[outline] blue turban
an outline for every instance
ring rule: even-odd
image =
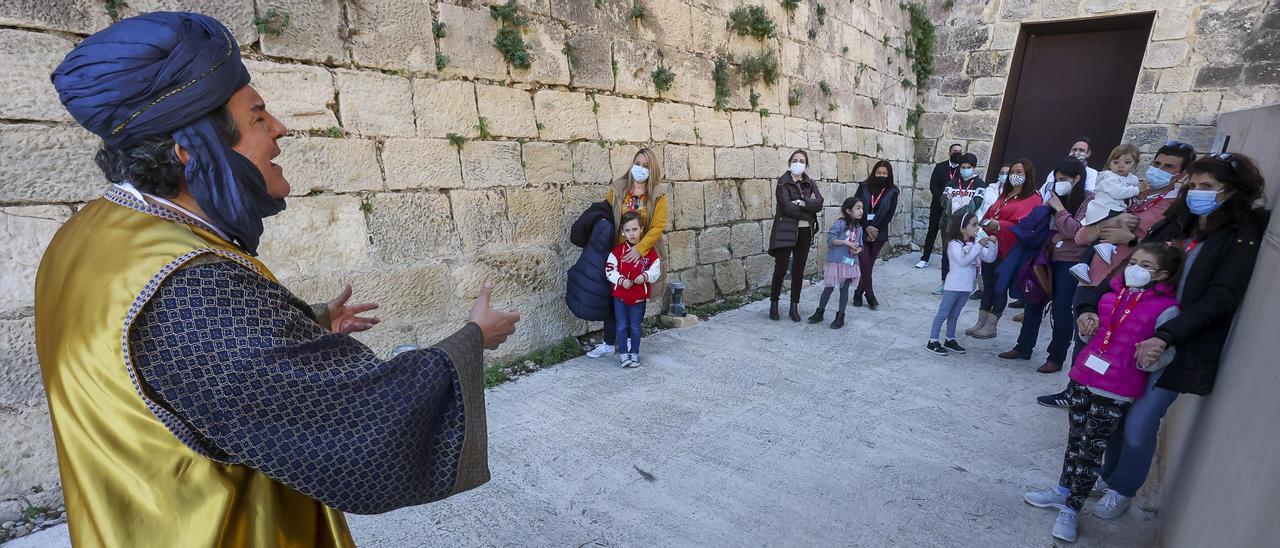
[[[232,95],[249,83],[250,76],[240,57],[239,46],[226,27],[213,18],[195,13],[156,12],[124,19],[88,37],[68,53],[51,77],[61,102],[78,123],[103,139],[106,147],[121,150],[157,136],[169,136],[190,155],[184,171],[187,188],[213,225],[227,233],[241,248],[254,255],[263,230],[262,219],[285,209],[284,201],[267,195],[264,176],[251,161],[232,149],[217,130],[212,114],[228,102]]]

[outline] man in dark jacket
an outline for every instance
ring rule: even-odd
[[[584,250],[567,274],[566,305],[575,316],[586,321],[601,321],[605,323],[603,330],[604,341],[587,355],[594,358],[613,353],[616,335],[616,329],[612,300],[612,286],[606,278],[604,266],[614,243],[615,233],[612,220],[612,208],[606,200],[592,204],[575,222],[570,230],[570,241]]]
[[[949,155],[948,160],[936,164],[931,175],[929,188],[931,192],[930,214],[927,234],[920,262],[915,266],[919,269],[927,268],[938,234],[941,228],[941,219],[944,210],[941,195],[948,182],[956,177],[964,152],[962,145],[958,143],[952,143],[949,148]]]

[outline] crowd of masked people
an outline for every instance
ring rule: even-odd
[[[1039,397],[1038,403],[1068,410],[1067,446],[1057,485],[1025,494],[1027,504],[1059,510],[1051,535],[1075,542],[1079,515],[1090,496],[1099,496],[1090,512],[1102,520],[1121,517],[1146,479],[1152,463],[1162,418],[1179,394],[1210,394],[1232,321],[1244,298],[1269,216],[1265,207],[1264,180],[1253,159],[1234,153],[1197,154],[1192,145],[1168,140],[1144,167],[1138,147],[1124,143],[1110,152],[1100,172],[1086,164],[1093,153],[1089,139],[1079,138],[1039,185],[1035,165],[1022,158],[1001,166],[997,180],[989,185],[976,175],[977,157],[952,144],[949,159],[936,165],[930,184],[933,196],[928,234],[918,268],[926,268],[941,233],[942,283],[934,293],[943,296],[925,349],[935,354],[966,353],[956,336],[958,316],[968,300],[979,300],[979,319],[965,334],[976,339],[994,339],[1007,307],[1022,308],[1016,345],[997,357],[1007,360],[1031,360],[1046,315],[1052,332],[1040,373],[1054,373],[1069,365],[1068,384],[1059,392]]]

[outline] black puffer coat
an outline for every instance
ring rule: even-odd
[[[799,221],[809,221],[811,230],[816,233],[819,229],[817,217],[823,206],[823,197],[816,184],[807,174],[803,174],[799,182],[793,181],[790,171],[778,179],[776,190],[776,207],[769,242],[769,253],[776,256],[787,252],[797,244]],[[800,206],[794,204],[792,200],[803,200],[806,205]]]
[[[613,316],[612,287],[604,274],[608,255],[612,251],[615,235],[612,218],[612,208],[606,200],[592,204],[575,222],[570,233],[571,242],[584,249],[577,260],[567,273],[566,302],[571,312],[579,318],[588,321],[603,321]]]

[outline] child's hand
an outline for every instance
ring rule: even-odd
[[[1077,328],[1082,336],[1092,337],[1096,332],[1099,326],[1099,318],[1097,314],[1085,312],[1081,314],[1077,320]]]
[[[978,242],[980,246],[985,247],[991,243],[991,239],[989,237],[985,237],[981,239]]]
[[[632,280],[628,279],[623,279],[622,282],[622,286],[626,289],[630,289],[633,285],[633,284]]]
[[[645,283],[645,278],[643,274],[638,276],[634,279],[634,284],[637,285]]]

